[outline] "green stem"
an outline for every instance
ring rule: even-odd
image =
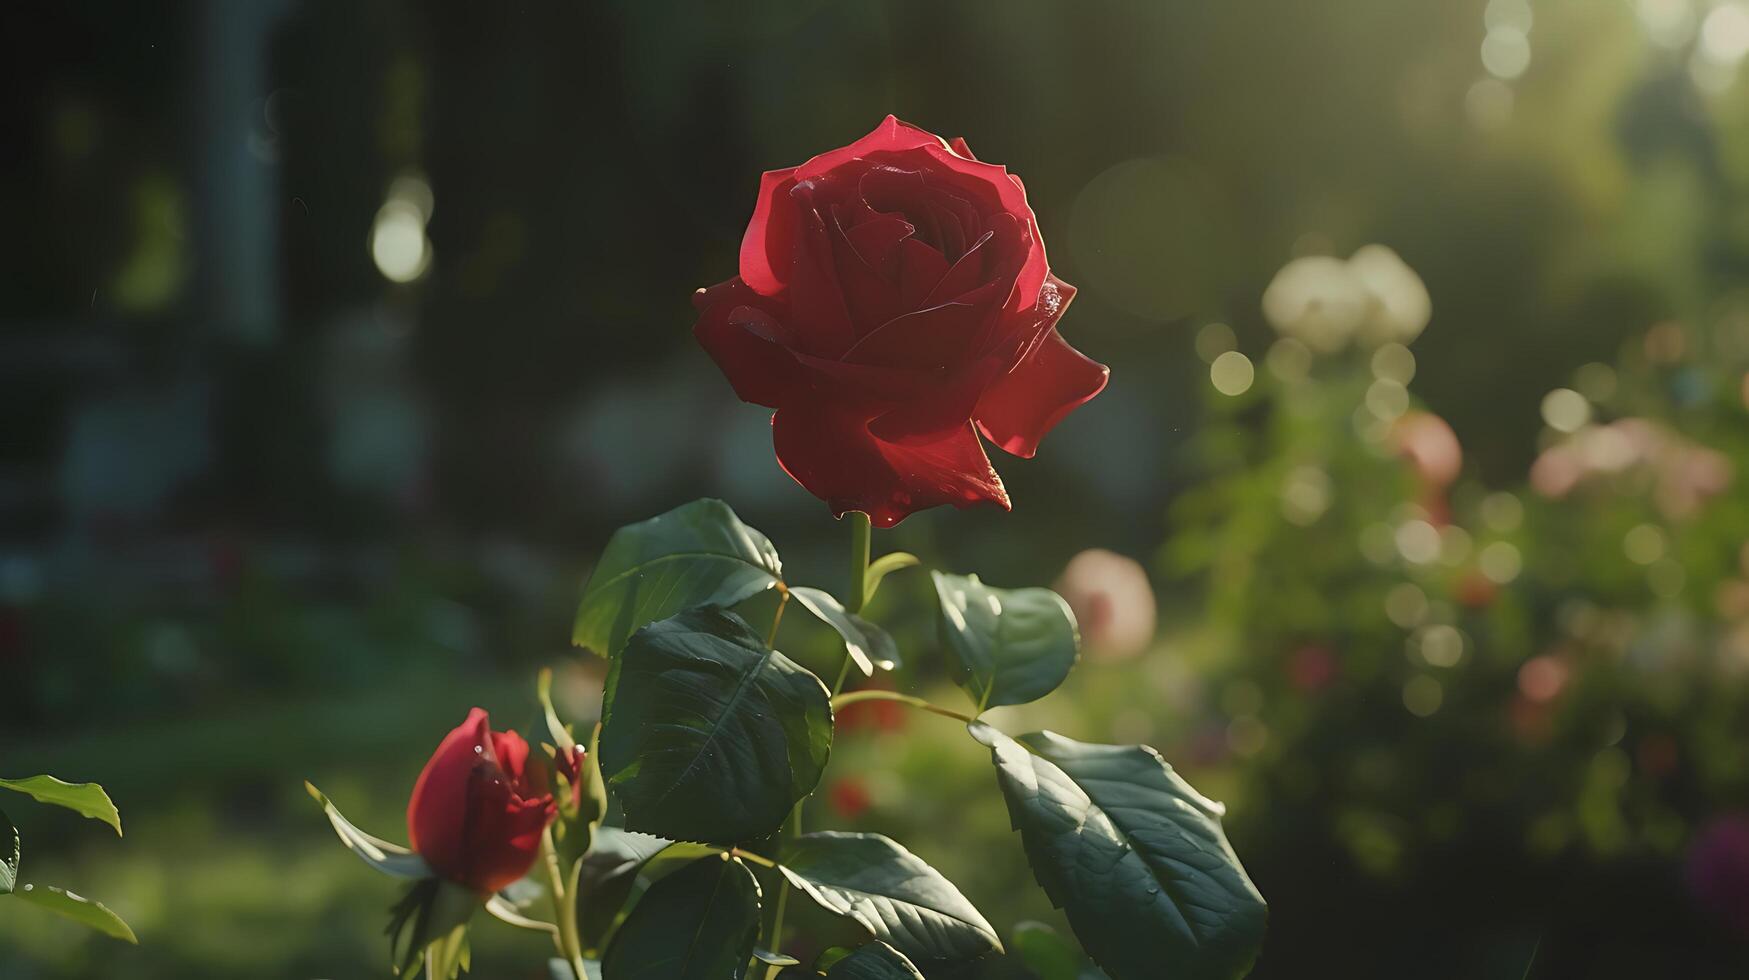
[[[979,721],[976,717],[936,705],[923,699],[891,691],[876,689],[866,689],[834,696],[831,700],[831,705],[835,712],[849,705],[863,701],[878,700],[886,700],[895,701],[922,710],[970,724]]]
[[[770,869],[774,869],[779,865],[771,859],[755,853],[738,848],[732,847],[722,852],[726,855]]]
[[[790,596],[789,590],[780,584],[778,587],[780,591],[780,600],[767,636],[767,648],[775,650],[775,643],[779,627]]]
[[[768,948],[774,952],[781,951],[783,929],[787,903],[789,895],[789,883],[787,878],[779,872],[778,896],[776,900]],[[802,831],[802,805],[799,801],[792,811],[785,828],[786,835],[792,838],[799,837]],[[773,980],[780,968],[774,965],[768,965],[764,974],[765,980]],[[767,863],[767,867],[776,868],[776,863]]]
[[[852,615],[860,614],[867,600],[868,571],[870,559],[871,523],[868,514],[860,511],[850,511],[845,516],[851,529],[850,572],[845,602],[845,610]],[[848,677],[851,660],[847,650],[836,679],[830,691],[834,695],[841,691]]]
[[[871,523],[869,515],[860,511],[850,511],[846,516],[851,528],[851,559],[849,588],[845,604],[847,612],[858,615],[863,609],[866,599],[867,572],[870,559]]]
[[[558,857],[550,826],[542,832],[541,854],[548,873],[559,933],[558,938],[561,951],[570,964],[578,980],[584,980],[585,976],[580,938],[577,922],[577,896],[567,889],[564,875]]]
[[[847,679],[851,661],[848,652],[841,662],[841,667],[831,689],[831,694],[835,696],[841,691]]]

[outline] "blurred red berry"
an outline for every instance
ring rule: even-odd
[[[844,820],[856,820],[870,808],[872,801],[866,785],[861,779],[854,777],[846,777],[833,782],[828,791],[828,800],[835,813]]]

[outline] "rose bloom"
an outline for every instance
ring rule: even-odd
[[[1065,342],[1055,327],[1076,290],[1051,275],[1039,231],[1020,180],[1002,167],[980,162],[959,138],[952,143],[889,116],[873,132],[847,147],[819,155],[796,167],[766,173],[741,246],[738,277],[696,293],[696,336],[743,400],[772,408],[775,452],[784,470],[837,513],[860,509],[881,527],[934,505],[1010,504],[979,435],[1015,456],[1032,457],[1045,433],[1104,387],[1109,371]]]
[[[542,768],[529,764],[529,746],[518,733],[491,731],[486,711],[474,707],[463,724],[448,734],[418,777],[408,807],[408,822],[411,846],[440,876],[482,893],[496,892],[524,876],[535,861],[543,832],[556,815],[556,805]]]

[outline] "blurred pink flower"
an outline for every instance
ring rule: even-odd
[[[1551,701],[1560,694],[1567,684],[1571,671],[1566,661],[1556,656],[1545,654],[1531,658],[1522,665],[1518,673],[1518,686],[1522,695],[1531,702],[1544,703]]]
[[[1145,571],[1136,560],[1102,549],[1088,549],[1071,558],[1053,587],[1069,604],[1077,619],[1084,649],[1091,658],[1104,660],[1123,660],[1139,655],[1152,641],[1156,626],[1157,608],[1154,594]]]
[[[1735,930],[1749,933],[1749,814],[1738,813],[1717,818],[1704,827],[1691,843],[1687,858],[1687,878],[1691,892],[1700,905]]]
[[[1461,445],[1454,431],[1444,419],[1430,412],[1415,410],[1402,415],[1391,428],[1389,439],[1396,454],[1410,462],[1420,488],[1419,502],[1435,525],[1448,524],[1449,510],[1445,492],[1461,472],[1463,456]]]
[[[1462,464],[1462,447],[1454,431],[1442,417],[1426,411],[1410,411],[1399,418],[1391,430],[1392,443],[1399,455],[1408,458],[1424,485],[1439,488],[1447,487],[1459,476]]]
[[[1537,492],[1552,499],[1561,499],[1586,482],[1635,469],[1644,469],[1653,477],[1653,500],[1668,519],[1691,517],[1703,504],[1729,487],[1733,475],[1731,462],[1724,454],[1685,438],[1660,424],[1641,418],[1623,418],[1607,424],[1585,426],[1542,452],[1531,467],[1530,482]]]

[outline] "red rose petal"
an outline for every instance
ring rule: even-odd
[[[902,311],[916,310],[926,304],[926,299],[949,271],[949,263],[940,251],[913,238],[903,242],[899,251],[899,264],[897,280],[897,295]]]
[[[950,436],[970,418],[985,392],[1001,371],[1004,361],[994,357],[987,357],[958,370],[947,378],[932,385],[917,397],[906,400],[896,408],[872,420],[868,426],[872,435],[884,441],[908,445],[931,444]]]
[[[890,527],[911,513],[943,504],[965,507],[989,501],[1009,510],[1010,500],[970,424],[939,442],[922,446],[907,446],[879,441],[859,422],[818,406],[779,410],[773,418],[774,441],[779,462],[798,483],[828,504],[837,516],[854,509],[868,513],[875,526]]]
[[[848,146],[817,155],[795,169],[796,176],[801,179],[826,173],[842,165],[878,152],[897,152],[927,146],[934,146],[945,151],[946,147],[940,137],[888,115],[872,132]]]
[[[943,370],[960,362],[970,344],[982,334],[982,328],[1000,298],[996,294],[997,283],[991,283],[952,302],[916,311],[894,319],[863,337],[842,355],[844,360],[855,363],[925,370]]]
[[[741,400],[774,408],[794,395],[805,383],[795,357],[785,346],[786,328],[767,311],[747,304],[763,299],[737,279],[698,293],[699,300],[708,304],[693,330],[697,340],[726,376]]]
[[[980,431],[993,443],[1013,455],[1029,458],[1035,454],[1042,438],[1075,408],[1090,400],[1106,386],[1110,369],[1080,354],[1052,327],[1034,352],[1009,373],[990,386],[978,404],[975,416]]]
[[[823,217],[810,207],[801,216],[803,243],[795,250],[788,291],[788,298],[798,346],[810,354],[827,357],[838,357],[857,339],[838,279],[831,238]],[[798,185],[794,193],[804,199],[808,196],[805,185]]]
[[[763,173],[754,213],[742,241],[739,258],[740,277],[756,292],[766,296],[776,296],[782,291],[792,265],[799,217],[790,193],[794,186],[795,167]]]

